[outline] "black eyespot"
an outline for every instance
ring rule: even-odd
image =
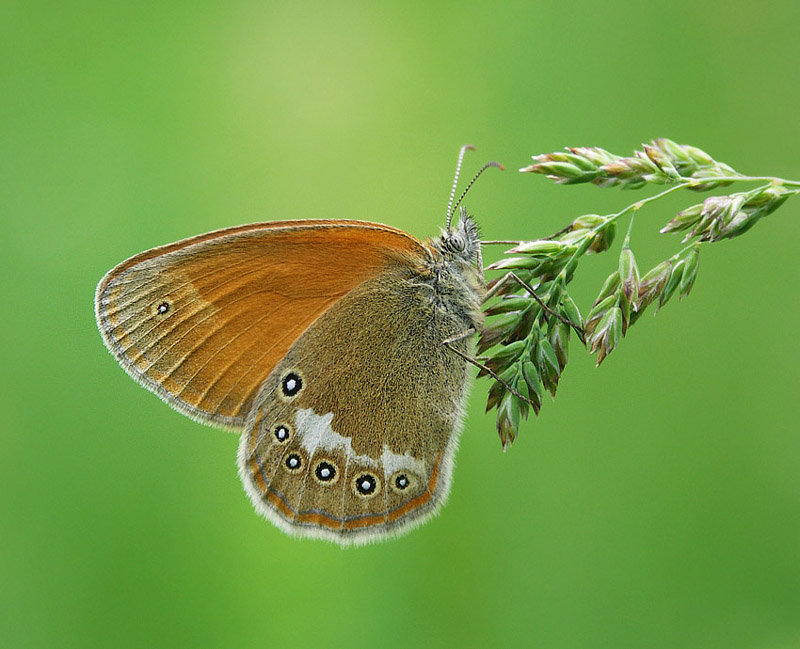
[[[325,461],[321,461],[315,468],[315,475],[318,480],[322,482],[330,482],[334,480],[337,472],[335,466],[329,462]]]
[[[392,490],[396,493],[400,494],[407,491],[416,491],[419,483],[416,475],[406,470],[400,470],[391,476],[389,483]]]
[[[282,378],[281,386],[283,394],[287,397],[292,397],[299,393],[303,386],[302,378],[296,372],[290,372]]]
[[[288,426],[284,424],[278,424],[274,429],[273,433],[278,442],[284,442],[288,440],[291,434],[290,430]]]
[[[297,472],[302,468],[303,462],[301,457],[297,453],[292,453],[286,457],[284,463],[287,469],[293,472]]]
[[[374,493],[377,487],[377,480],[374,476],[365,473],[358,476],[355,480],[355,487],[359,494],[364,496],[368,496]]]
[[[161,315],[166,314],[169,310],[171,305],[167,302],[161,302],[157,307],[157,313]]]

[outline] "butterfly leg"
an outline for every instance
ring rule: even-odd
[[[476,359],[469,356],[452,346],[455,342],[460,341],[477,333],[475,329],[472,328],[442,341],[446,348],[490,375],[514,395],[535,407],[534,402],[522,395],[506,382],[487,366]]]
[[[510,281],[514,281],[524,288],[548,315],[554,317],[568,326],[575,330],[579,337],[583,341],[585,333],[584,329],[579,325],[562,316],[548,307],[542,299],[536,294],[535,289],[526,282],[520,278],[513,272],[509,272],[497,282],[487,292],[483,300],[484,303],[497,294],[502,286],[506,284]]]

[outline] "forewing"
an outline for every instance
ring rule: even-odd
[[[408,266],[430,254],[423,244],[404,232],[384,225],[355,221],[306,220],[255,224],[212,232],[141,253],[116,266],[98,284],[95,301],[97,323],[107,347],[126,370],[135,379],[177,409],[200,421],[241,429],[260,386],[297,339],[326,310],[353,289],[400,259]]]

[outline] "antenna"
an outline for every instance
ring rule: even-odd
[[[458,181],[462,164],[463,158],[467,150],[475,150],[475,146],[467,144],[467,145],[462,146],[459,152],[457,166],[448,205],[446,217],[446,228],[449,232],[450,228],[453,210],[453,200],[455,196]]]
[[[485,170],[491,167],[497,168],[504,171],[504,166],[498,162],[492,161],[484,164],[481,168],[475,175],[462,193],[458,200],[452,208],[454,212],[458,207],[472,186]],[[453,213],[449,213],[448,217],[447,225],[448,231],[450,226],[450,219]]]

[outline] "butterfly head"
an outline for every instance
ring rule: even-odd
[[[503,166],[499,162],[492,161],[483,165],[468,184],[457,201],[453,203],[456,193],[463,158],[466,151],[475,149],[472,145],[464,145],[460,150],[453,184],[447,209],[446,226],[442,233],[441,237],[433,242],[434,247],[447,260],[465,262],[471,266],[477,266],[479,279],[483,282],[480,234],[478,226],[474,219],[468,215],[464,207],[460,206],[459,221],[453,226],[452,218],[466,195],[476,181],[487,168],[494,167],[503,170]]]
[[[429,243],[434,250],[439,260],[435,274],[438,291],[449,299],[451,312],[464,312],[472,327],[479,328],[482,322],[480,305],[486,290],[486,284],[484,279],[479,226],[472,217],[467,214],[465,209],[461,208],[458,222],[447,229],[443,229],[440,236],[432,239]]]
[[[434,247],[445,259],[462,261],[472,265],[480,266],[481,256],[480,229],[475,220],[461,207],[459,221],[448,229],[443,229],[440,237],[433,242]]]

